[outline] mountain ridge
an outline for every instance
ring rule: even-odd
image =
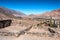
[[[1,13],[0,18],[3,18],[2,16],[4,16],[4,18],[16,18],[19,17],[26,15],[25,14],[19,11],[19,12],[15,10],[9,9],[5,7],[0,7],[0,15]],[[18,15],[20,16],[15,16]],[[14,14],[15,14],[15,15],[14,16]]]
[[[60,19],[59,16],[60,18],[60,9],[56,9],[58,10],[53,10],[49,12],[47,12],[40,14],[35,15],[34,13],[34,15],[30,15],[29,17],[38,18],[39,17],[43,17],[41,18],[46,17],[50,17],[50,16],[54,18],[52,19]]]

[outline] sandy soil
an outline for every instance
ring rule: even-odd
[[[0,37],[0,40],[60,40],[59,38],[51,37],[42,37],[30,35],[22,35],[19,37]]]
[[[47,37],[43,36],[39,36],[27,34],[26,33],[19,36],[20,37],[8,36],[0,36],[0,40],[60,40],[60,38],[58,37],[56,37],[57,35],[56,36],[52,37],[45,36]],[[11,27],[4,28],[4,30],[2,28],[1,31],[2,31],[7,30],[12,32],[16,31],[14,32],[19,31],[26,28],[26,27],[15,26],[11,26]],[[26,32],[36,32],[43,33],[44,31],[44,33],[49,31],[42,29],[36,29],[32,28],[28,31]]]
[[[24,35],[19,36],[21,37],[14,39],[17,40],[60,40],[58,38],[46,37],[40,37],[36,36]]]

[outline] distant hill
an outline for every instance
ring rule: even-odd
[[[21,17],[25,16],[25,14],[19,11],[14,10],[3,7],[0,7],[0,19],[3,18],[14,18]]]
[[[54,18],[52,19],[60,19],[60,9],[56,9],[58,10],[53,10],[50,12],[46,12],[42,14],[38,14],[34,15],[36,14],[32,15],[29,15],[29,17],[36,18],[49,18],[50,16]]]

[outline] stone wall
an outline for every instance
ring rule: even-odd
[[[12,22],[12,20],[3,20],[1,21],[0,22],[0,29],[3,28],[10,26]]]

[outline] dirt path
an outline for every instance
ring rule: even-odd
[[[60,40],[59,38],[55,38],[49,37],[43,37],[35,36],[31,35],[33,36],[29,35],[21,35],[21,36],[13,40]]]
[[[18,37],[14,37],[14,36],[0,36],[0,40],[60,40],[60,38],[56,38],[56,37],[44,37],[44,36],[41,37],[42,36],[30,35],[30,34],[25,34],[25,32],[30,30],[30,31],[34,29],[31,29],[32,28],[31,26],[27,28],[24,27],[22,27],[22,29],[18,27],[12,27],[10,28],[10,31],[14,32],[15,29],[16,31],[20,32]],[[43,29],[42,30],[40,30],[42,32]],[[7,30],[9,30],[9,28]],[[35,32],[36,30],[34,30]],[[39,32],[39,30],[37,30]],[[22,30],[23,29],[23,30]],[[31,30],[30,30],[31,29]],[[13,30],[13,31],[12,31]],[[19,30],[19,31],[18,30]],[[24,33],[24,34],[23,34]]]

